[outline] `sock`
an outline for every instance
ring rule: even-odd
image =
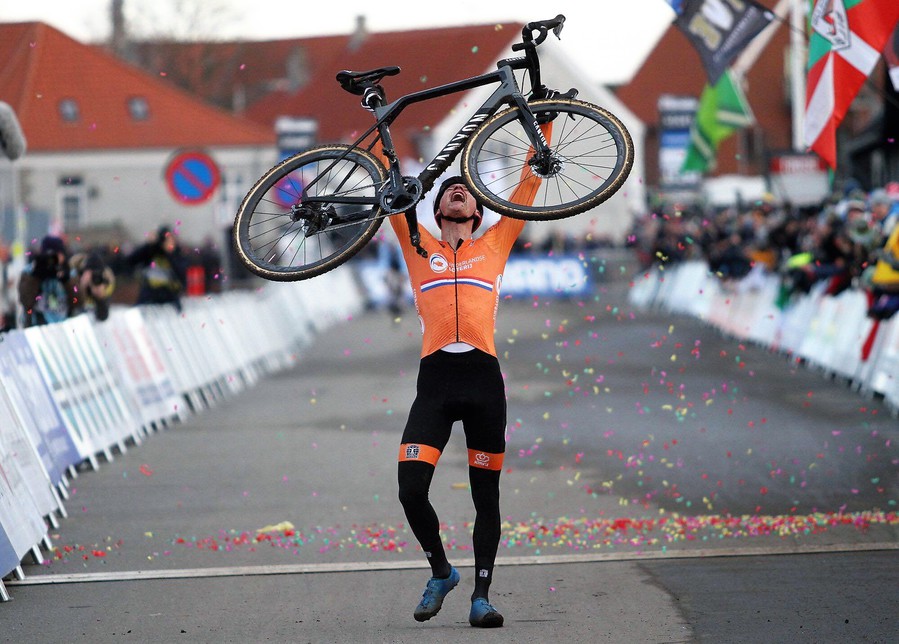
[[[488,596],[490,584],[492,580],[492,569],[476,566],[476,574],[474,591],[471,597],[472,601],[480,597],[489,601],[489,596]]]
[[[424,551],[432,570],[432,576],[437,578],[444,579],[448,577],[451,573],[451,566],[448,561],[441,543],[437,548]]]

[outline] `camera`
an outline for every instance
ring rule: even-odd
[[[54,252],[42,252],[35,255],[33,259],[33,273],[36,277],[43,278],[53,277],[57,275],[60,267],[58,255]]]

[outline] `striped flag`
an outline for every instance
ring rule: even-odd
[[[899,0],[811,0],[811,5],[805,131],[805,143],[813,150],[832,168],[836,167],[836,130],[861,87],[877,63],[886,44],[899,20]]]
[[[681,171],[697,171],[702,172],[715,167],[717,150],[720,142],[732,135],[736,130],[752,125],[754,118],[739,83],[735,81],[728,69],[714,86],[706,85],[701,96],[697,113],[690,131],[690,144]]]
[[[674,23],[686,37],[698,53],[706,72],[709,84],[714,85],[737,56],[774,18],[774,13],[753,0],[666,0],[677,15]]]

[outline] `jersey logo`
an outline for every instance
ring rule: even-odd
[[[415,444],[410,444],[406,446],[405,454],[405,458],[414,460],[418,459],[420,455],[420,449],[419,445]]]
[[[486,453],[480,452],[474,455],[474,465],[481,467],[488,467],[490,464],[490,458]]]
[[[442,273],[449,269],[449,262],[444,256],[438,253],[433,253],[428,260],[432,271],[436,273]]]

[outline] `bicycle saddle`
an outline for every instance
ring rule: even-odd
[[[393,76],[400,73],[400,67],[396,66],[388,66],[367,71],[359,72],[355,72],[344,70],[337,73],[336,78],[343,89],[353,94],[359,95],[363,95],[366,88],[370,87],[377,84],[386,76]]]

